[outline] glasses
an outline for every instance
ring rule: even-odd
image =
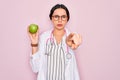
[[[62,21],[64,21],[68,18],[67,17],[66,15],[58,16],[60,15],[56,15],[52,16],[55,21],[57,21],[61,18]]]

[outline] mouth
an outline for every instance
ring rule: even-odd
[[[62,24],[57,24],[58,27],[62,27],[64,25]]]

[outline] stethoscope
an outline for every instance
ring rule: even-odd
[[[45,55],[50,56],[49,52],[47,51],[49,51],[48,49],[49,45],[48,47],[48,43],[50,40],[51,49],[53,46],[54,43],[55,45],[53,35],[53,31],[52,29],[50,36],[46,41],[46,50]],[[69,53],[69,49],[67,44],[66,50],[67,48],[66,53],[67,53],[66,56],[67,59],[71,59],[72,57],[71,53]],[[66,30],[65,32],[65,36],[67,37]],[[62,45],[62,41],[61,44]],[[61,46],[61,47],[62,47],[63,46]]]

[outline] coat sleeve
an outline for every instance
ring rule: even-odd
[[[72,55],[72,64],[70,65],[72,65],[71,69],[72,67],[72,71],[73,73],[72,74],[73,78],[72,76],[73,79],[71,80],[80,80],[80,78],[78,68],[75,55],[74,51],[69,47],[69,53],[73,54]]]
[[[75,55],[73,59],[73,65],[74,63],[73,68],[74,72],[73,70],[74,74],[73,73],[74,76],[74,80],[80,80],[78,68],[76,61]]]
[[[30,64],[32,68],[33,72],[37,73],[38,71],[42,69],[42,68],[43,63],[44,59],[45,54],[44,56],[45,50],[45,39],[44,41],[45,37],[44,39],[45,36],[42,34],[40,37],[39,43],[38,50],[37,52],[30,56]]]

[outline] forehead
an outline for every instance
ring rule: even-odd
[[[63,15],[67,15],[65,10],[61,8],[59,8],[55,10],[53,14],[54,15],[59,15],[59,16]]]

